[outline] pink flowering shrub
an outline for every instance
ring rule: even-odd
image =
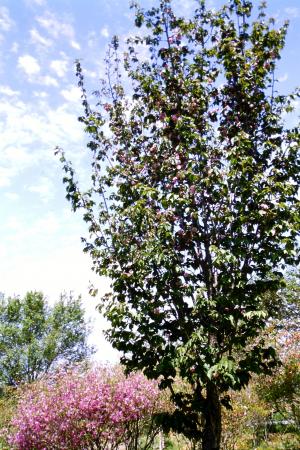
[[[153,413],[161,410],[162,406],[161,394],[155,382],[149,381],[140,373],[126,377],[120,369],[110,369],[101,367],[83,372],[78,369],[58,374],[31,385],[23,395],[19,402],[16,414],[12,421],[12,430],[8,440],[13,448],[20,450],[44,450],[115,449],[121,448],[132,449],[148,449],[159,430],[153,423]]]

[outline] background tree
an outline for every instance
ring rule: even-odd
[[[23,299],[18,297],[3,299],[0,303],[0,383],[7,385],[15,386],[22,382],[31,382],[61,363],[72,363],[81,361],[90,356],[93,350],[87,343],[89,329],[84,317],[84,311],[82,307],[80,298],[75,299],[70,295],[63,294],[58,302],[52,306],[49,306],[42,292],[28,292]]]
[[[277,300],[279,307],[278,313],[276,314],[277,324],[277,328],[292,336],[294,334],[300,333],[300,274],[299,269],[296,268],[292,270],[289,270],[286,276],[286,284],[283,289],[278,292],[278,300]]]
[[[129,40],[123,66],[127,77],[122,83],[117,37],[113,39],[107,59],[107,79],[100,90],[98,107],[93,110],[88,102],[80,63],[77,68],[85,114],[81,119],[92,139],[88,146],[91,151],[91,188],[84,193],[80,190],[71,164],[60,154],[64,165],[67,196],[75,210],[83,208],[91,239],[85,241],[85,250],[91,254],[96,272],[110,277],[112,291],[101,300],[101,309],[112,325],[106,335],[114,347],[123,352],[122,361],[129,371],[140,369],[150,378],[160,378],[161,387],[170,389],[176,407],[174,413],[160,417],[165,427],[172,427],[201,443],[204,450],[219,449],[221,432],[221,405],[229,406],[228,389],[239,390],[248,383],[252,373],[270,372],[276,363],[275,350],[258,337],[272,312],[265,299],[265,292],[276,292],[283,282],[282,268],[298,261],[299,205],[299,131],[297,127],[289,129],[282,117],[292,111],[296,94],[286,96],[277,94],[275,71],[286,36],[287,24],[276,30],[273,19],[267,19],[264,4],[260,8],[255,19],[251,0],[231,0],[217,12],[207,9],[205,1],[196,2],[194,17],[190,19],[175,16],[169,0],[161,0],[158,6],[146,12],[136,6],[136,25],[147,30]],[[176,391],[174,384],[176,373],[189,382],[190,391]],[[128,96],[124,88],[131,81],[131,89]]]
[[[299,310],[300,302],[299,295],[300,291],[299,284],[299,271],[295,270],[289,272],[285,288],[280,291],[278,297],[279,303],[281,307],[277,319],[274,323],[273,328],[273,333],[277,341],[278,352],[282,363],[276,370],[271,377],[262,378],[257,388],[258,395],[273,408],[273,414],[279,423],[283,421],[286,425],[286,429],[291,429],[298,433],[298,442],[300,438],[300,333]]]

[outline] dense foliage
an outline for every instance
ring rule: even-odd
[[[101,302],[101,309],[112,325],[106,334],[112,345],[123,353],[122,360],[128,371],[141,370],[150,378],[159,378],[161,387],[170,389],[175,411],[161,418],[162,424],[202,442],[204,450],[219,449],[221,434],[221,405],[229,406],[228,389],[239,390],[248,383],[252,373],[269,373],[276,364],[275,350],[258,337],[275,309],[265,300],[266,293],[275,293],[281,285],[285,266],[298,262],[299,206],[299,129],[287,127],[283,117],[293,110],[293,102],[298,93],[289,96],[279,95],[276,90],[276,68],[285,40],[287,25],[276,28],[273,20],[266,17],[265,6],[261,5],[255,18],[252,1],[230,0],[221,10],[209,10],[204,0],[196,2],[194,16],[190,19],[175,16],[170,0],[163,0],[147,12],[136,6],[136,26],[143,29],[140,35],[129,39],[124,59],[124,70],[120,68],[118,38],[114,38],[107,58],[107,79],[98,93],[100,101],[94,111],[88,103],[81,66],[77,65],[85,114],[81,119],[92,139],[88,146],[91,151],[91,188],[85,192],[81,191],[71,165],[62,154],[67,195],[75,210],[83,208],[85,221],[89,224],[90,240],[85,240],[85,250],[91,254],[96,272],[110,277],[112,290]],[[179,390],[174,386],[176,374],[191,384],[188,392]],[[125,89],[129,81],[131,85],[128,96]]]
[[[161,395],[155,382],[148,381],[142,374],[135,374],[126,378],[121,370],[100,367],[83,372],[77,369],[56,374],[32,385],[19,401],[16,414],[12,422],[13,430],[10,439],[11,446],[19,450],[60,450],[117,449],[123,444],[127,450],[143,450],[150,449],[155,436],[159,431],[158,427],[153,424],[153,414],[162,408],[163,403],[160,399]]]
[[[19,396],[21,392],[17,389],[10,386],[9,387],[5,386],[7,387],[1,388],[0,395],[0,450],[8,450],[9,446],[7,441],[11,422],[11,420],[16,411]]]
[[[91,354],[92,350],[87,343],[89,329],[84,314],[80,298],[75,299],[71,296],[62,295],[59,301],[52,306],[49,305],[41,292],[28,292],[24,298],[15,297],[1,300],[0,305],[0,385],[6,385],[15,386],[21,383],[34,381],[41,375],[63,362],[65,364],[77,362],[85,359]]]

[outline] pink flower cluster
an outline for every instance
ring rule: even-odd
[[[141,374],[136,374],[126,377],[120,369],[109,369],[101,367],[84,372],[74,370],[50,377],[29,387],[19,402],[17,412],[12,422],[12,431],[9,440],[11,445],[18,450],[61,450],[117,448],[119,444],[128,442],[131,430],[135,428],[132,424],[140,424],[150,418],[159,404],[159,391],[156,383],[149,381]]]

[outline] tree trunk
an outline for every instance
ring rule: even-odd
[[[162,431],[160,431],[159,434],[159,450],[164,450],[165,447],[164,442],[164,436]]]
[[[210,382],[207,386],[207,393],[203,415],[204,421],[203,435],[202,442],[202,450],[220,450],[221,432],[221,405],[219,397],[217,388],[214,384]]]

